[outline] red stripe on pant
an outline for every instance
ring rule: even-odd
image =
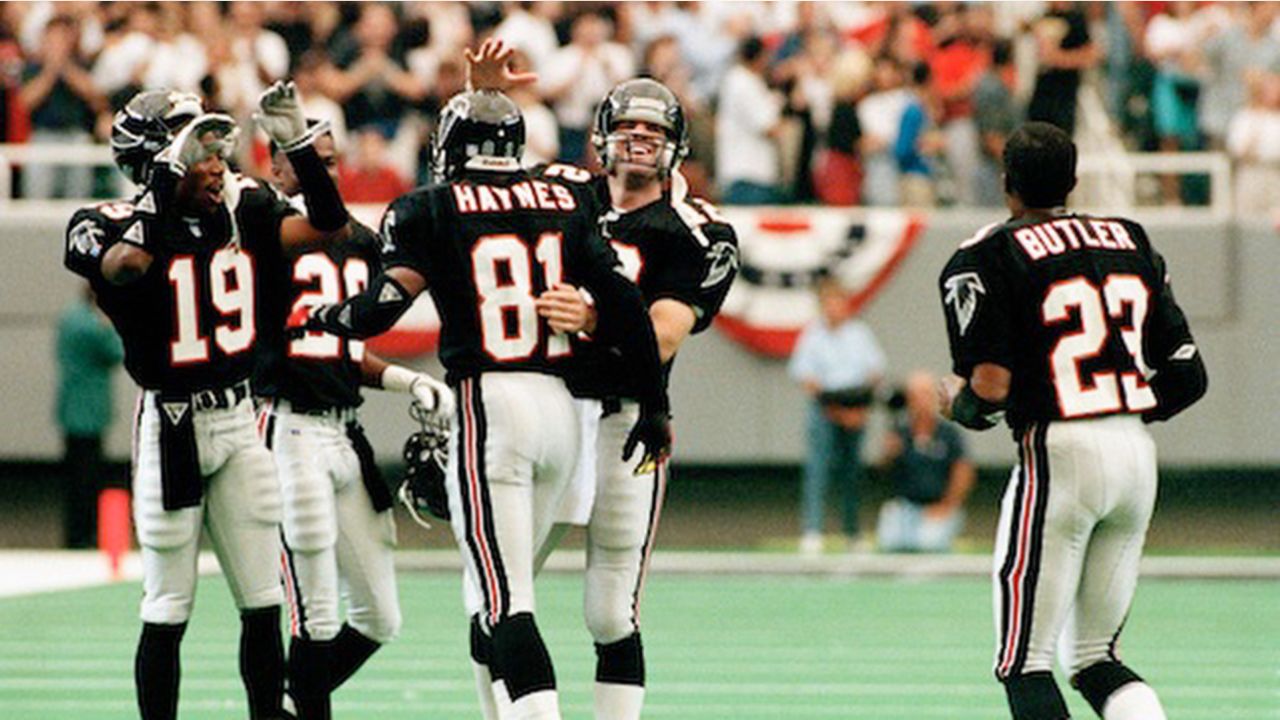
[[[504,611],[491,545],[496,545],[496,538],[487,538],[485,534],[485,510],[479,475],[482,448],[478,447],[478,422],[474,408],[476,379],[469,379],[461,382],[464,429],[464,457],[467,483],[464,490],[469,498],[470,524],[480,571],[482,575],[479,579],[487,591],[489,602],[489,621],[491,626],[497,623]]]
[[[1019,641],[1024,630],[1021,620],[1024,603],[1031,601],[1026,595],[1035,589],[1024,587],[1028,561],[1031,552],[1033,515],[1038,489],[1038,471],[1033,438],[1037,429],[1032,425],[1025,433],[1022,440],[1023,448],[1023,471],[1022,479],[1024,483],[1023,503],[1019,511],[1019,535],[1015,550],[1015,560],[1012,573],[1008,581],[1010,602],[1005,611],[1009,615],[1008,631],[1004,640],[1002,657],[996,671],[1002,678],[1008,674],[1016,658]]]

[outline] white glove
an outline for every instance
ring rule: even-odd
[[[437,417],[447,420],[452,417],[456,406],[454,396],[450,388],[445,384],[424,373],[417,372],[397,365],[389,365],[383,372],[381,376],[382,387],[388,391],[405,392],[411,394],[424,410]]]
[[[448,421],[452,416],[455,410],[455,399],[452,391],[448,386],[425,373],[419,373],[418,377],[412,384],[410,390],[417,402],[436,417]]]
[[[293,81],[277,81],[261,94],[258,101],[260,111],[253,113],[254,122],[286,153],[306,145],[314,139],[314,133],[308,133],[306,121],[298,100],[296,86]]]
[[[184,175],[188,168],[216,155],[226,159],[233,156],[240,131],[233,118],[225,114],[209,113],[194,118],[181,129],[170,144],[156,155],[154,164],[166,166],[179,176]]]

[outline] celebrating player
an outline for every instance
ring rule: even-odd
[[[104,203],[77,211],[68,225],[65,265],[90,281],[124,343],[126,369],[143,390],[136,419],[133,476],[134,513],[144,564],[143,626],[135,664],[139,708],[144,719],[176,717],[179,679],[179,647],[194,602],[197,554],[202,528],[206,528],[242,617],[240,666],[252,718],[282,718],[283,659],[279,628],[280,584],[278,576],[280,500],[272,459],[258,438],[249,387],[257,335],[256,263],[287,248],[316,246],[346,232],[347,213],[313,146],[290,84],[276,84],[261,96],[259,122],[287,153],[297,172],[311,219],[301,218],[264,186],[229,171],[226,164],[239,130],[228,116],[203,114],[196,96],[154,90],[137,95],[114,120],[112,146],[117,165],[144,189],[133,202]]]
[[[601,218],[602,232],[620,257],[625,273],[642,291],[667,377],[677,351],[688,336],[709,327],[737,272],[737,253],[735,232],[711,204],[689,196],[677,169],[688,148],[683,109],[669,89],[651,79],[635,79],[617,85],[600,104],[592,139],[607,174],[597,188],[610,208]],[[609,348],[591,340],[575,352],[582,361],[573,383],[576,396],[592,399],[584,425],[587,447],[575,486],[585,498],[561,520],[587,526],[586,623],[596,646],[595,717],[622,720],[639,717],[643,706],[645,667],[640,632],[640,607],[645,575],[665,491],[666,463],[639,465],[623,461],[619,449],[637,412],[635,388]],[[554,329],[564,332],[593,332],[592,310],[575,287],[560,284],[539,296],[538,309]]]
[[[329,717],[329,692],[343,683],[383,644],[395,638],[401,623],[394,571],[395,531],[391,496],[380,475],[357,415],[361,385],[411,393],[426,410],[450,416],[454,402],[449,388],[425,374],[387,363],[364,348],[363,342],[317,332],[286,339],[285,321],[292,308],[337,301],[361,291],[379,270],[379,242],[376,233],[353,219],[347,239],[310,253],[271,258],[282,262],[260,264],[260,328],[263,357],[253,389],[265,400],[260,419],[267,447],[273,452],[281,482],[287,599],[290,607],[289,692],[302,719]],[[300,180],[286,152],[272,142],[272,168],[277,189],[301,212],[305,212]],[[311,122],[315,151],[336,183],[337,161],[333,135],[324,124]],[[347,602],[347,623],[340,623],[338,608],[340,585]]]
[[[1056,642],[1069,621],[1075,632],[1068,644],[1072,684],[1105,720],[1162,720],[1165,716],[1155,692],[1118,658],[1117,642],[1134,594],[1143,541],[1153,509],[1157,480],[1155,445],[1142,423],[1169,419],[1199,399],[1207,388],[1206,371],[1184,316],[1173,297],[1165,265],[1139,224],[1127,219],[1094,217],[1064,211],[1063,206],[1075,183],[1076,148],[1067,134],[1046,123],[1027,123],[1010,137],[1004,151],[1006,193],[1012,219],[984,228],[961,245],[939,278],[955,373],[942,387],[944,413],[972,430],[990,429],[1004,414],[1019,446],[1019,462],[1005,493],[998,530],[993,578],[997,625],[996,676],[1003,683],[1014,720],[1061,720],[1069,711],[1050,671]]]
[[[669,89],[652,79],[633,79],[613,87],[597,111],[592,141],[606,171],[599,179],[580,170],[553,164],[535,172],[591,182],[607,211],[600,218],[603,235],[620,257],[625,274],[640,287],[659,346],[666,381],[676,352],[687,337],[709,327],[737,272],[737,246],[733,229],[708,202],[687,197],[687,188],[677,170],[688,149],[686,120],[680,102]],[[586,525],[588,542],[585,599],[586,623],[596,645],[595,717],[624,720],[639,717],[643,706],[645,668],[639,623],[643,583],[665,488],[666,465],[626,463],[619,451],[638,412],[636,390],[612,348],[597,339],[575,345],[575,370],[570,383],[575,395],[583,398],[583,452],[575,479],[548,542],[539,550],[541,562],[570,524]],[[576,334],[594,330],[594,310],[580,291],[571,284],[560,284],[539,295],[537,309],[555,331]],[[499,40],[485,41],[475,54],[467,52],[471,82],[477,86],[503,88],[532,81],[534,76],[512,74],[508,64],[512,51]]]
[[[486,717],[559,718],[554,671],[533,615],[534,550],[546,538],[578,455],[578,414],[562,377],[572,350],[568,336],[553,331],[536,311],[535,296],[562,283],[586,286],[595,297],[603,340],[622,348],[641,404],[620,454],[642,463],[661,463],[668,450],[667,403],[654,336],[635,287],[613,269],[616,260],[598,235],[596,201],[588,188],[553,177],[534,178],[519,167],[525,127],[518,107],[502,93],[488,91],[457,94],[444,108],[432,146],[432,170],[438,183],[402,196],[387,210],[382,227],[385,270],[358,296],[313,310],[305,326],[348,336],[366,336],[387,330],[422,290],[429,288],[442,319],[440,357],[460,398],[449,461],[448,492],[454,533],[464,556],[477,678]],[[646,450],[643,461],[632,453],[642,443]]]

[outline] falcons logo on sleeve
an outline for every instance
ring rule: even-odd
[[[945,294],[944,303],[952,308],[955,314],[960,335],[964,335],[972,321],[978,305],[980,295],[985,294],[986,290],[978,274],[974,272],[965,272],[948,277],[944,283]]]

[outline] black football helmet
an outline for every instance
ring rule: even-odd
[[[114,116],[110,142],[114,160],[118,168],[136,184],[141,185],[146,182],[152,160],[164,148],[169,145],[178,131],[188,122],[203,113],[202,100],[195,94],[165,90],[149,90],[137,94]]]
[[[485,90],[459,93],[451,98],[442,111],[430,143],[430,161],[432,181],[445,182],[457,179],[464,170],[507,169],[518,167],[525,146],[525,126],[521,110],[509,97],[497,91]]]
[[[688,128],[682,107],[673,92],[661,83],[649,78],[638,78],[621,82],[611,90],[597,110],[591,140],[607,172],[612,171],[624,150],[629,157],[630,153],[628,145],[631,141],[627,134],[616,130],[616,125],[623,120],[641,121],[662,127],[666,134],[666,140],[656,159],[656,167],[660,178],[669,178],[688,153]]]
[[[424,512],[447,522],[450,518],[449,504],[445,484],[450,434],[449,419],[427,411],[416,400],[410,407],[410,415],[419,422],[421,429],[410,436],[404,446],[405,473],[397,495],[415,522],[427,528],[431,527],[423,516]]]

